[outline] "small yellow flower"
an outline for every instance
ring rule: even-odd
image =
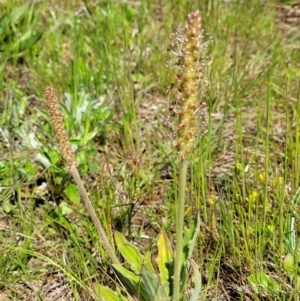
[[[257,199],[258,195],[257,191],[252,191],[252,192],[249,196],[249,201],[250,203],[254,203]]]
[[[275,228],[274,224],[269,224],[267,227],[269,230],[273,232],[275,229]]]
[[[242,163],[238,162],[236,164],[236,169],[240,171],[244,170],[243,169],[243,167]]]
[[[258,176],[259,181],[262,183],[266,182],[265,181],[265,174],[264,173],[260,173]]]
[[[281,175],[278,179],[279,184],[283,184],[284,183],[284,179]]]
[[[207,200],[208,204],[211,205],[211,206],[215,204],[215,197],[213,196],[209,196]]]

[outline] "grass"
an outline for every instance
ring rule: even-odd
[[[196,251],[193,258],[201,266],[202,282],[201,300],[299,300],[298,251],[299,245],[299,199],[296,193],[299,186],[299,117],[300,113],[299,82],[299,35],[294,28],[282,31],[276,17],[282,4],[274,1],[206,1],[146,1],[136,2],[54,1],[22,5],[24,1],[9,1],[0,3],[0,277],[0,300],[44,300],[61,295],[60,300],[92,300],[98,283],[115,288],[116,279],[109,266],[110,261],[97,237],[97,233],[79,201],[79,192],[65,169],[55,144],[43,96],[46,85],[54,86],[61,98],[67,131],[79,162],[79,169],[89,190],[91,199],[111,241],[116,230],[121,232],[138,247],[143,254],[154,248],[157,234],[162,228],[170,238],[174,238],[174,221],[177,186],[176,175],[178,171],[172,156],[167,130],[162,125],[162,119],[168,115],[167,89],[172,80],[172,73],[166,66],[171,33],[179,23],[184,24],[187,14],[199,8],[208,40],[212,38],[207,50],[206,78],[209,86],[205,99],[209,110],[208,133],[195,149],[189,174],[185,218],[187,224],[191,223],[198,208],[202,219]]]

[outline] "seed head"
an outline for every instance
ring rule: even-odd
[[[177,133],[176,149],[180,154],[183,161],[187,158],[196,144],[196,138],[202,137],[206,132],[207,125],[205,115],[206,105],[204,101],[199,99],[203,93],[203,87],[205,86],[203,78],[204,73],[205,61],[203,57],[203,51],[206,45],[203,41],[201,19],[198,11],[188,14],[187,22],[184,28],[180,27],[173,35],[174,41],[171,45],[170,49],[176,59],[173,65],[177,71],[172,85],[170,90],[174,92],[175,98],[170,105],[170,109],[176,118],[174,131]]]
[[[58,101],[56,94],[55,89],[51,87],[46,87],[45,92],[45,97],[48,109],[50,116],[52,127],[55,134],[55,138],[57,145],[62,157],[67,163],[67,168],[71,168],[73,166],[77,166],[77,162],[73,151],[72,151],[70,143],[65,130],[63,116],[61,110],[59,106]]]

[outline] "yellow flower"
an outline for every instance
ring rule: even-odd
[[[255,191],[251,191],[253,192],[249,195],[249,201],[250,203],[254,203],[257,199],[258,195],[257,191],[253,190]]]
[[[237,162],[236,165],[236,169],[240,171],[242,171],[243,167],[243,165],[239,162]]]
[[[279,184],[283,184],[284,183],[284,179],[281,175],[278,179]]]
[[[275,229],[275,228],[274,224],[269,224],[267,227],[269,230],[273,232]]]
[[[265,174],[264,173],[260,173],[258,176],[259,181],[263,183],[265,182]]]
[[[209,196],[207,200],[208,204],[210,205],[214,205],[215,203],[215,197],[213,196]]]

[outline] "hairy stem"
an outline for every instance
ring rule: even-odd
[[[86,191],[83,185],[81,178],[77,169],[76,166],[72,166],[69,170],[74,179],[74,180],[76,184],[79,189],[84,204],[90,216],[104,246],[110,258],[114,264],[121,264],[116,256],[114,251],[110,244],[108,239],[100,222],[100,221],[97,216],[92,204]]]
[[[176,246],[175,253],[174,276],[174,286],[173,301],[179,301],[181,297],[180,294],[181,280],[180,282],[181,276],[180,278],[182,263],[182,255],[183,233],[184,215],[185,199],[186,181],[188,162],[186,159],[181,164],[179,175],[178,201],[177,207],[176,218]]]

